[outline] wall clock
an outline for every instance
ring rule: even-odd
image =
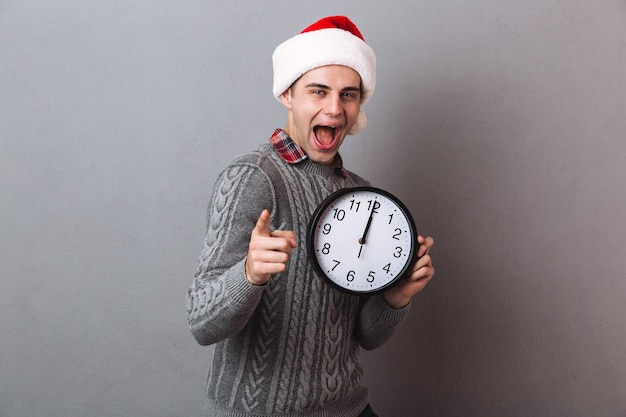
[[[373,294],[386,290],[404,277],[414,263],[417,250],[417,234],[414,222],[408,209],[398,198],[383,190],[368,186],[341,189],[327,197],[315,210],[310,220],[307,231],[307,245],[309,257],[317,273],[332,285],[345,292],[358,295]]]

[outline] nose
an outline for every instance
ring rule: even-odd
[[[325,106],[324,112],[327,116],[331,117],[335,117],[339,116],[342,112],[342,104],[341,99],[339,95],[333,94],[329,94],[326,101]]]

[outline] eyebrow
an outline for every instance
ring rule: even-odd
[[[316,88],[328,90],[332,89],[328,86],[323,84],[315,83],[311,83],[307,85],[306,84],[305,88]],[[344,88],[340,91],[346,92],[351,91],[356,91],[360,92],[362,88],[353,86],[349,86]]]

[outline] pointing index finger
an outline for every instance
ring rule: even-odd
[[[260,215],[255,226],[255,232],[262,236],[270,236],[269,224],[270,214],[268,210],[264,209]]]

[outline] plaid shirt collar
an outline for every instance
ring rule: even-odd
[[[289,164],[296,164],[309,158],[308,154],[300,146],[295,143],[283,129],[276,129],[272,136],[270,137],[270,141],[276,151],[281,157],[285,161]],[[345,177],[347,176],[345,169],[344,170],[341,156],[337,153],[331,166],[334,167],[338,175]]]

